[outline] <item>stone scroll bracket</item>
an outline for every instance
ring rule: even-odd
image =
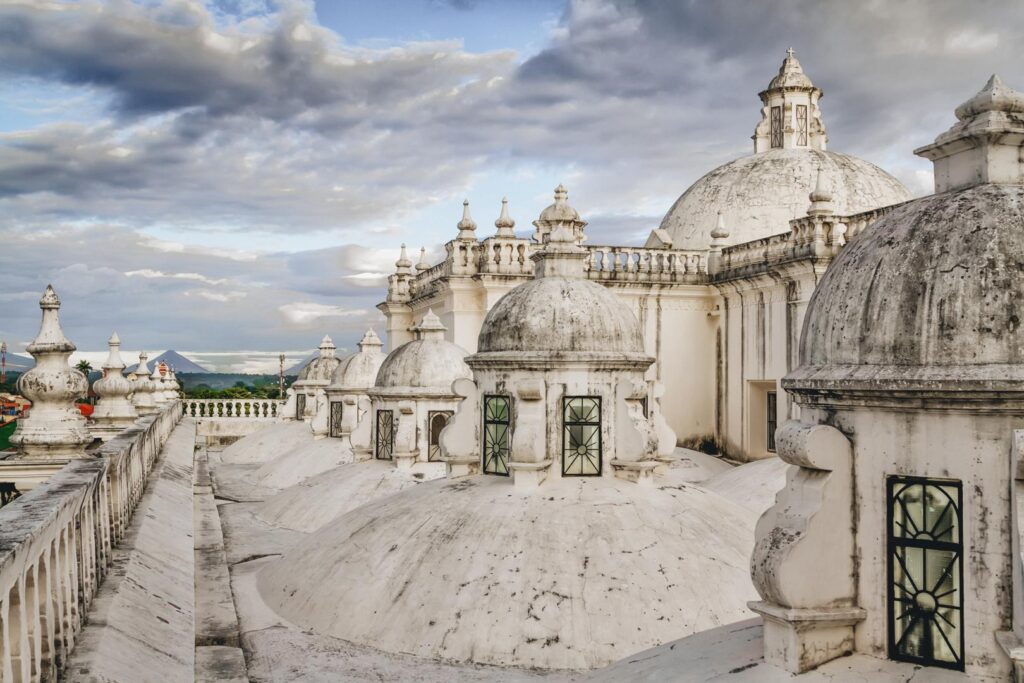
[[[358,412],[358,422],[349,436],[355,461],[367,460],[372,457],[372,427],[373,421],[371,417],[372,404],[368,396],[362,395],[357,399],[355,407]]]
[[[661,464],[658,460],[658,437],[653,423],[643,416],[642,409],[640,401],[647,396],[647,384],[643,381],[624,378],[617,383],[615,390],[614,441],[615,446],[614,457],[610,464],[616,477],[642,484],[651,484],[655,471]]]
[[[764,661],[794,673],[802,673],[854,650],[854,625],[865,618],[865,611],[856,605],[856,577],[853,520],[852,447],[847,437],[831,426],[788,421],[777,433],[778,456],[791,465],[785,488],[778,493],[775,505],[763,514],[756,527],[756,542],[751,562],[752,579],[763,600],[749,606],[764,618]]]
[[[447,475],[450,479],[480,473],[480,426],[481,418],[479,393],[475,382],[467,378],[459,378],[452,383],[452,392],[462,398],[453,417],[440,433],[439,442],[442,460],[447,463]]]
[[[412,468],[419,456],[418,441],[418,430],[416,404],[412,401],[400,401],[397,406],[397,425],[395,434],[393,458],[397,469],[408,471]]]
[[[514,425],[511,436],[511,456],[509,467],[515,488],[520,491],[528,492],[540,485],[548,476],[553,460],[549,458],[547,445],[546,384],[542,378],[516,381],[513,391],[515,397],[514,410]]]

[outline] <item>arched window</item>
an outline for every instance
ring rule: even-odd
[[[910,477],[890,477],[888,481],[888,555],[889,611],[888,638],[890,659],[960,670],[964,670],[963,587],[963,545],[961,533],[961,482]]]
[[[454,414],[450,411],[430,411],[428,414],[428,460],[433,461],[441,461],[440,445],[439,441],[441,432]]]
[[[483,410],[483,429],[482,452],[483,470],[485,474],[494,474],[504,476],[509,474],[508,465],[510,450],[510,431],[511,427],[510,404],[510,398],[503,396],[485,396]]]
[[[394,435],[395,429],[393,410],[378,409],[376,415],[375,455],[377,459],[381,459],[388,460],[392,459],[394,447]]]
[[[597,476],[601,474],[602,462],[601,421],[601,397],[564,397],[563,402],[563,437],[562,474],[566,476]]]

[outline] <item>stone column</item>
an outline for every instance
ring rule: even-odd
[[[19,420],[17,430],[10,440],[18,449],[17,459],[59,460],[86,457],[85,446],[92,441],[85,419],[74,403],[75,399],[86,394],[88,385],[85,375],[69,366],[68,358],[77,349],[65,336],[59,322],[58,312],[61,303],[53,288],[48,285],[40,302],[42,321],[39,332],[26,351],[36,359],[36,366],[19,377],[17,384],[18,391],[30,400],[32,405],[28,416]]]
[[[125,365],[120,355],[120,341],[115,331],[108,341],[109,354],[103,366],[104,376],[96,381],[93,386],[95,393],[100,397],[92,418],[93,424],[89,425],[92,433],[106,441],[124,429],[132,425],[139,415],[127,397],[132,388],[129,382],[122,374]]]

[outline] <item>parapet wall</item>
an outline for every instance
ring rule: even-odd
[[[174,401],[103,445],[93,458],[72,460],[43,483],[0,510],[0,678],[5,681],[31,681],[54,680],[74,646],[89,607],[108,568],[113,548],[122,538],[162,446],[181,417],[180,404]]]

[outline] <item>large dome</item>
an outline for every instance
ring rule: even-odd
[[[843,153],[804,148],[772,149],[740,158],[716,168],[695,182],[674,204],[662,221],[660,228],[669,232],[674,249],[708,249],[711,243],[710,233],[716,225],[719,212],[730,235],[727,244],[737,244],[787,232],[789,221],[806,215],[809,194],[814,188],[819,168],[824,187],[832,192],[836,214],[848,215],[902,202],[911,198],[909,191],[895,178],[871,163]]]
[[[260,572],[257,587],[270,608],[300,628],[392,652],[402,652],[432,659],[545,669],[583,669],[596,667],[655,644],[746,617],[746,601],[756,597],[747,567],[756,515],[694,485],[643,486],[612,477],[568,478],[550,481],[526,496],[512,491],[504,477],[480,476],[424,483],[350,511],[305,538]]]
[[[809,303],[801,341],[801,367],[789,377],[799,382],[897,382],[909,388],[913,381],[970,383],[1024,380],[1024,243],[1024,186],[986,184],[918,199],[892,211],[847,245],[828,269]]]
[[[478,352],[566,351],[579,352],[643,353],[644,349],[638,321],[630,309],[604,286],[582,279],[558,277],[542,277],[521,285],[504,295],[489,311],[482,326],[478,342]]]

